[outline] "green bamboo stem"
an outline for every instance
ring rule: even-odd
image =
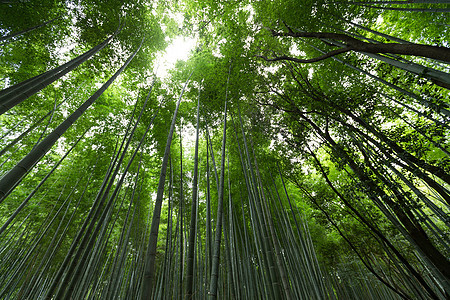
[[[87,100],[73,113],[53,131],[12,169],[0,179],[0,204],[17,184],[36,164],[51,148],[66,131],[71,127],[73,123],[77,121],[83,114],[100,96],[122,72],[135,56],[140,49],[143,42],[142,40],[141,44],[135,52],[131,55],[120,69],[96,92]]]
[[[197,107],[197,117],[196,134],[194,160],[194,168],[193,175],[192,192],[191,215],[190,226],[188,251],[187,265],[186,286],[186,290],[185,299],[190,300],[193,296],[194,265],[195,249],[196,230],[197,218],[197,207],[198,185],[198,155],[199,133],[199,127],[200,119],[199,115],[200,107],[200,88],[199,91]]]
[[[141,300],[148,300],[151,298],[153,286],[154,285],[156,261],[156,250],[158,235],[161,211],[164,192],[165,180],[167,167],[172,139],[176,121],[177,114],[185,88],[186,88],[192,73],[191,74],[186,82],[178,100],[174,113],[170,129],[168,136],[164,155],[161,170],[156,199],[154,205],[151,229],[150,230],[150,238],[148,244],[146,259],[145,273],[142,279],[142,291]]]
[[[223,129],[222,149],[221,160],[221,172],[219,184],[218,196],[217,209],[216,224],[214,246],[212,266],[211,269],[211,276],[209,288],[208,299],[212,300],[217,298],[218,286],[219,265],[220,255],[220,248],[222,233],[223,204],[224,190],[225,164],[226,135],[227,115],[227,101],[225,101]]]

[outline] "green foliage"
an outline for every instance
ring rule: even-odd
[[[395,291],[409,298],[433,298],[429,288],[441,299],[447,286],[443,266],[431,261],[438,253],[445,259],[449,255],[448,189],[450,168],[448,115],[449,91],[427,79],[357,53],[348,53],[312,64],[298,64],[285,61],[267,62],[257,55],[312,58],[337,48],[325,40],[272,36],[270,30],[349,33],[387,43],[389,39],[350,24],[348,20],[382,33],[413,42],[448,47],[448,16],[443,13],[377,9],[351,2],[309,1],[106,1],[92,1],[53,1],[0,3],[0,34],[5,35],[32,27],[60,15],[54,22],[3,43],[0,53],[1,86],[5,88],[42,73],[76,57],[105,40],[121,26],[120,32],[107,47],[76,69],[0,117],[3,154],[0,158],[2,176],[96,91],[116,71],[144,39],[142,49],[120,77],[59,140],[0,205],[0,226],[5,222],[82,134],[86,132],[73,150],[24,207],[0,238],[0,273],[7,274],[0,286],[0,298],[47,293],[67,254],[84,221],[99,228],[95,235],[85,230],[81,235],[94,241],[86,253],[90,272],[63,271],[68,274],[63,288],[56,287],[52,294],[73,285],[75,298],[139,298],[150,225],[166,142],[173,113],[184,82],[193,73],[181,102],[166,179],[156,251],[155,297],[181,298],[184,291],[183,269],[186,257],[193,178],[193,143],[187,135],[196,119],[196,100],[200,91],[199,190],[194,291],[205,299],[211,276],[211,240],[207,227],[215,228],[218,194],[216,175],[225,174],[224,218],[219,279],[221,298],[289,298],[317,299],[354,297],[396,298]],[[198,37],[198,45],[187,61],[179,61],[167,80],[153,78],[156,54],[179,34]],[[226,167],[220,167],[224,101],[228,107]],[[127,174],[124,169],[154,117],[153,123]],[[439,62],[403,56],[425,66],[448,72]],[[106,195],[95,220],[86,218],[100,196]],[[395,89],[363,74],[358,68],[399,87]],[[444,8],[439,4],[413,4],[409,8]],[[102,182],[112,182],[108,194],[103,194]],[[142,116],[132,137],[130,133],[141,111]],[[128,149],[121,164],[119,158],[128,140]],[[185,17],[181,25],[175,20],[177,12]],[[33,129],[16,143],[17,137],[29,128]],[[286,271],[289,292],[281,279]],[[46,249],[56,249],[48,261]],[[393,291],[381,283],[380,279],[393,285]],[[108,178],[110,170],[116,170],[116,178]],[[207,151],[207,131],[212,143]],[[407,90],[416,94],[417,98],[408,96]],[[211,150],[216,158],[214,171]],[[151,88],[146,108],[142,108]],[[416,238],[423,232],[425,241]],[[54,216],[55,221],[43,232]],[[206,218],[209,207],[212,219]],[[121,174],[125,180],[119,188]],[[84,252],[76,243],[76,251]],[[36,289],[27,291],[27,284]],[[53,237],[61,237],[59,244]]]

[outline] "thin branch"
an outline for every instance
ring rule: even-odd
[[[344,48],[336,49],[318,57],[310,59],[299,59],[297,58],[284,55],[272,58],[267,58],[266,56],[260,55],[256,55],[255,57],[263,58],[264,60],[269,61],[291,61],[299,63],[312,63],[320,61],[334,56],[343,53],[353,50],[353,48],[351,47],[346,47]]]

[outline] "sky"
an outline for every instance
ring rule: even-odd
[[[155,63],[156,71],[156,76],[162,80],[168,78],[168,71],[173,68],[178,60],[186,61],[189,57],[190,51],[196,46],[197,40],[196,38],[180,36],[176,36],[175,38],[170,39],[166,38],[170,45],[163,51],[157,54],[156,65]],[[180,12],[170,12],[169,17],[173,19],[177,23],[179,27],[182,27],[184,20],[184,15]],[[163,31],[165,31],[165,26],[166,25],[162,24]]]
[[[176,62],[179,60],[187,61],[189,57],[191,52],[195,47],[197,42],[196,38],[177,36],[171,40],[170,44],[165,50],[160,52],[157,56],[155,65],[156,69],[156,75],[160,80],[164,80],[168,78],[168,71],[175,67]],[[183,148],[185,153],[194,145],[195,139],[195,128],[190,124],[184,124],[182,130]]]
[[[166,79],[168,75],[168,70],[174,67],[177,60],[181,60],[186,61],[189,57],[190,51],[196,46],[197,40],[194,38],[188,37],[178,36],[173,39],[165,51],[163,51],[157,55],[156,63],[155,65],[157,69],[156,72],[157,77],[161,79]]]

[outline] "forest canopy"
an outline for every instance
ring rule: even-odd
[[[0,0],[0,299],[450,299],[450,1],[376,1],[291,1],[202,1]],[[190,53],[166,71],[167,49],[179,55]],[[193,48],[176,42],[189,40]]]

